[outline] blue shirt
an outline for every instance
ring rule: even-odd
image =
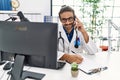
[[[72,29],[70,33],[68,33],[66,29],[63,27],[67,36],[69,42],[71,42],[73,35],[74,31],[74,28]]]

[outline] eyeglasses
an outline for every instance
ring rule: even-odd
[[[61,22],[66,23],[67,21],[71,22],[74,21],[74,17],[71,17],[67,18],[61,18]]]

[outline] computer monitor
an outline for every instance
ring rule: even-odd
[[[57,39],[58,27],[57,23],[51,23],[33,22],[12,22],[0,21],[0,51],[5,52],[12,53],[16,55],[21,55],[25,57],[25,63],[31,66],[35,66],[39,67],[55,69],[58,67],[57,58]]]

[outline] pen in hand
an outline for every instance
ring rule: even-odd
[[[71,50],[72,53],[77,54],[75,52]]]

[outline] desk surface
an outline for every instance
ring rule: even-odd
[[[67,63],[64,67],[65,68],[63,68],[59,70],[48,69],[40,68],[30,67],[26,67],[23,69],[30,71],[39,73],[43,73],[47,75],[41,80],[120,80],[120,75],[119,77],[120,71],[120,54],[119,52],[107,53],[101,52],[103,53],[98,53],[95,55],[83,55],[83,56],[88,58],[101,64],[102,65],[107,65],[108,67],[108,69],[99,73],[97,73],[90,75],[86,74],[81,71],[79,71],[79,76],[77,78],[73,78],[71,75],[70,68],[71,68],[70,64]],[[7,80],[8,75],[7,74],[6,75],[7,71],[3,71],[2,69],[3,65],[1,66],[0,67],[0,80]],[[28,80],[33,80],[31,79],[25,79]],[[88,67],[90,66],[89,64]]]

